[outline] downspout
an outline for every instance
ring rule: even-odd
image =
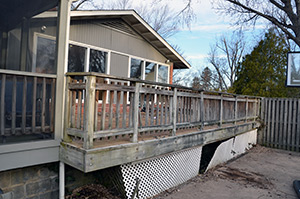
[[[62,162],[60,162],[59,173],[59,199],[64,199],[65,197],[65,164]]]

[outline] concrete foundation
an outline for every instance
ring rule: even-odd
[[[218,165],[219,164],[224,163],[231,159],[236,157],[244,153],[254,145],[256,144],[257,140],[257,130],[252,130],[252,131],[239,135],[224,142],[219,145],[216,150],[206,170],[208,170]]]

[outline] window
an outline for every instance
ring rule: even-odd
[[[146,62],[145,69],[145,80],[154,81],[155,81],[156,77],[155,79],[155,65],[157,64],[150,62]]]
[[[90,49],[90,58],[89,62],[90,62],[89,68],[89,72],[94,72],[105,73],[106,64],[107,60],[107,52],[97,51],[99,50]]]
[[[69,47],[68,64],[68,72],[84,72],[85,59],[86,49],[86,48],[75,45],[70,44]]]
[[[56,51],[56,41],[54,40],[38,36],[37,38],[37,42],[36,61],[36,65],[35,72],[39,73],[56,74],[56,67],[55,63]]]
[[[133,59],[132,57],[131,61],[130,74],[130,78],[135,78],[142,79],[142,69],[144,61],[137,59]]]
[[[159,65],[158,68],[158,80],[156,81],[163,83],[168,83],[168,67],[163,65]]]

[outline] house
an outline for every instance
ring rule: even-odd
[[[28,198],[36,196],[43,198],[64,198],[64,163],[84,172],[90,172],[118,165],[124,165],[132,162],[145,160],[168,154],[197,147],[198,158],[202,145],[221,139],[227,139],[252,130],[255,126],[259,108],[259,99],[251,96],[234,96],[230,94],[205,92],[171,84],[173,69],[181,69],[190,68],[189,63],[179,54],[133,10],[95,11],[78,11],[70,12],[71,1],[63,0],[51,0],[47,1],[33,0],[26,2],[18,0],[12,0],[0,6],[0,106],[0,197],[2,191],[12,198]],[[181,179],[188,179],[194,175],[199,161],[194,162],[196,168]],[[56,170],[48,168],[60,163],[60,176]],[[207,125],[218,125],[213,129],[203,131]],[[234,127],[230,126],[222,127],[225,122],[233,123]],[[58,177],[60,188],[58,197]],[[237,124],[242,120],[244,124]],[[128,198],[132,192],[128,191]]]

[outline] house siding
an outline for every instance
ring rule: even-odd
[[[166,58],[161,54],[149,43],[141,37],[136,35],[132,35],[128,33],[124,33],[118,30],[94,23],[96,22],[91,20],[88,22],[84,21],[71,23],[70,34],[70,40],[82,43],[115,51],[147,59],[159,62],[165,62]]]

